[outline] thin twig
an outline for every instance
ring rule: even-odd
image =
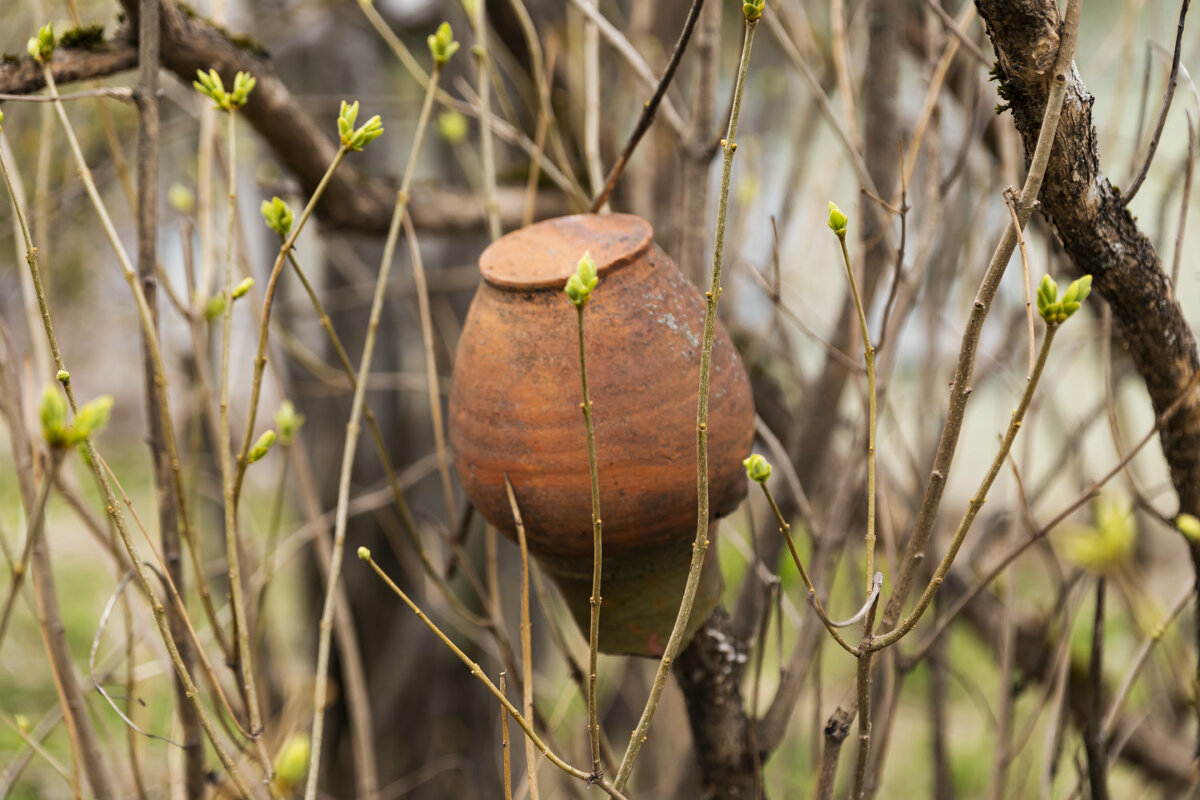
[[[236,206],[236,112],[231,108],[227,114],[227,163],[228,211],[226,235],[224,301],[221,347],[221,363],[219,397],[219,430],[216,445],[222,480],[226,555],[235,640],[234,661],[238,671],[243,699],[247,706],[251,735],[258,736],[262,731],[262,724],[246,608],[245,588],[241,576],[240,540],[238,534],[235,474],[230,450],[229,385],[232,338],[233,293],[234,283],[233,245],[235,236]]]
[[[134,90],[128,87],[104,87],[94,89],[58,95],[58,101],[69,101],[95,97],[112,99],[130,103],[136,102],[134,98]],[[55,98],[44,95],[32,95],[0,93],[0,101],[8,101],[42,103],[55,103]]]
[[[523,712],[527,719],[533,719],[533,688],[534,666],[532,652],[531,633],[529,559],[526,534],[519,508],[512,486],[506,472],[505,477],[505,485],[517,532],[522,564],[521,611],[520,635],[521,639],[523,674]],[[536,751],[530,738],[525,737],[525,750],[530,800],[539,800],[540,795],[537,777]]]
[[[1123,195],[1123,202],[1127,205],[1133,200],[1145,179],[1162,135],[1177,83],[1180,64],[1182,39],[1185,26],[1185,19],[1191,0],[1182,0],[1179,15],[1171,69],[1166,90],[1157,123],[1149,144],[1145,158],[1129,189]]]
[[[314,695],[310,765],[304,796],[305,800],[316,800],[319,768],[324,728],[324,711],[327,700],[328,672],[332,629],[338,582],[342,566],[348,516],[351,476],[358,440],[367,384],[382,308],[402,220],[406,212],[412,180],[431,113],[435,91],[442,71],[443,62],[435,59],[433,73],[427,87],[401,185],[397,193],[394,212],[384,247],[371,306],[365,339],[348,423],[338,483],[338,495],[332,551],[320,625]],[[276,262],[281,264],[288,245],[287,241]],[[348,147],[344,144],[338,151],[343,156]],[[289,240],[294,243],[295,230]]]
[[[607,784],[602,778],[597,781],[594,776],[568,764],[552,751],[536,732],[528,721],[486,675],[480,666],[456,645],[376,563],[365,547],[358,550],[359,558],[365,561],[388,586],[435,635],[448,648],[468,667],[470,671],[504,707],[508,713],[530,739],[541,753],[556,766],[569,775],[592,785],[597,785],[611,797],[621,800],[627,800],[620,790]]]
[[[473,53],[477,61],[477,88],[479,100],[480,144],[485,194],[485,205],[489,234],[493,241],[499,238],[502,233],[496,196],[496,168],[491,124],[490,85],[488,78],[488,54],[486,8],[486,0],[476,0],[473,4],[472,24],[476,42]]]
[[[881,626],[886,629],[895,624],[912,589],[918,567],[931,536],[961,431],[968,398],[971,393],[975,358],[984,322],[1008,262],[1017,244],[1017,230],[1010,224],[993,254],[976,297],[963,337],[952,383],[950,406],[943,427],[930,476],[902,562],[900,574],[893,584],[893,592],[884,611]],[[1067,79],[1076,43],[1081,0],[1070,0],[1066,10],[1063,32],[1054,66],[1050,92],[1038,139],[1018,205],[1018,221],[1026,225],[1038,196],[1046,170],[1066,91]]]
[[[655,87],[659,82],[642,56],[623,34],[610,22],[587,0],[571,0],[572,4],[581,11],[587,20],[595,24],[610,44],[627,62],[647,86],[651,88]],[[686,127],[681,116],[672,103],[670,98],[664,97],[661,102],[664,118],[681,141],[686,140]]]
[[[589,602],[589,663],[587,701],[589,742],[592,760],[593,773],[597,778],[602,774],[600,758],[600,740],[596,693],[599,642],[600,613],[602,604],[601,585],[603,560],[602,539],[602,523],[595,435],[594,408],[588,391],[585,340],[585,310],[587,304],[586,300],[576,304],[578,341],[578,358],[580,366],[582,401],[580,405],[584,419],[588,454],[593,545],[592,584]]]
[[[512,800],[512,777],[509,728],[509,716],[502,707],[501,714],[502,766],[503,794],[504,800]],[[499,678],[499,691],[503,695],[506,689],[506,673],[501,672]]]
[[[1049,324],[1036,362],[1018,406],[1014,411],[1000,448],[987,473],[974,493],[946,552],[913,610],[890,630],[878,637],[871,645],[873,649],[881,649],[895,643],[916,625],[943,581],[976,516],[986,501],[988,492],[1001,469],[1021,426],[1047,361],[1059,324]]]
[[[607,201],[633,153],[654,120],[658,108],[662,101],[686,50],[703,4],[705,0],[692,0],[683,28],[676,42],[670,59],[651,97],[643,106],[636,124],[621,152],[610,169],[603,186],[593,199],[590,210],[594,213],[598,212]]]
[[[1086,502],[1098,494],[1101,487],[1122,471],[1131,460],[1147,445],[1152,441],[1158,432],[1183,405],[1200,381],[1200,372],[1196,372],[1176,400],[1160,414],[1145,435],[1106,473],[1095,481],[1047,522],[1036,530],[1023,542],[1008,552],[983,576],[955,602],[948,612],[940,617],[933,630],[906,660],[905,664],[914,664],[920,661],[932,645],[947,629],[952,620],[1000,574],[1017,558],[1046,536]]]
[[[622,790],[631,776],[634,764],[645,741],[671,666],[682,642],[695,598],[709,543],[708,530],[710,519],[708,473],[708,416],[713,342],[715,334],[717,306],[721,292],[722,264],[731,173],[743,93],[758,19],[747,18],[741,57],[734,89],[733,102],[726,136],[722,143],[724,153],[710,283],[706,296],[706,312],[702,346],[697,411],[697,477],[698,499],[697,531],[690,565],[679,610],[657,670],[648,700],[629,742],[614,783],[615,789]]]
[[[1034,310],[1032,306],[1030,267],[1026,244],[1017,214],[1015,192],[1009,186],[1004,193],[1004,200],[1014,226],[1018,235],[1018,243],[1022,266],[1023,286],[1028,337],[1028,365],[1027,380],[1033,369],[1036,357],[1036,337],[1034,321]]]
[[[790,528],[767,485],[761,483],[762,490],[775,515],[795,565],[807,592],[808,600],[833,639],[847,652],[857,657],[860,651],[845,641],[836,628],[845,627],[857,621],[877,596],[877,591],[873,593],[867,606],[844,624],[838,624],[832,621],[824,610],[813,584],[800,558],[791,533]]]
[[[1194,585],[1187,585],[1178,595],[1163,618],[1153,629],[1146,633],[1145,637],[1137,652],[1132,659],[1123,679],[1109,704],[1101,725],[1100,734],[1106,740],[1111,738],[1115,730],[1117,717],[1152,649],[1162,638],[1169,627],[1184,609],[1194,589]]]
[[[1090,708],[1085,723],[1084,739],[1090,795],[1092,800],[1108,800],[1107,762],[1105,740],[1100,721],[1103,684],[1103,654],[1106,580],[1103,575],[1097,579],[1088,680],[1091,696]]]
[[[426,374],[434,439],[447,516],[445,525],[452,530],[455,526],[456,511],[443,421],[438,373],[434,342],[434,335],[426,275],[415,230],[410,219],[406,214],[403,221],[405,235],[408,241],[413,270],[426,364]]]
[[[1190,197],[1192,187],[1195,161],[1196,132],[1189,112],[1187,113],[1188,149],[1183,191],[1181,200],[1178,226],[1174,246],[1174,250],[1171,274],[1171,289],[1173,294],[1177,291],[1181,262],[1184,236],[1186,228]]]

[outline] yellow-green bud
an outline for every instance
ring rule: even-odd
[[[197,69],[197,80],[193,81],[193,86],[199,93],[213,101],[217,108],[224,110],[228,110],[230,106],[228,94],[225,90],[221,76],[215,69],[210,68],[207,73],[203,70]]]
[[[1109,573],[1128,563],[1132,557],[1136,545],[1137,527],[1129,502],[1110,495],[1100,495],[1095,502],[1095,527],[1091,529],[1081,529],[1063,539],[1064,553],[1068,559],[1085,568],[1098,573]]]
[[[370,549],[364,546],[360,546],[357,551],[357,554],[360,560],[367,561],[371,560],[371,553]]]
[[[575,273],[570,276],[564,290],[570,300],[578,309],[586,305],[592,292],[598,283],[597,267],[589,252],[585,252],[579,262]]]
[[[356,151],[360,151],[372,141],[382,135],[384,131],[379,115],[372,116],[362,127],[354,128],[359,109],[358,101],[348,105],[343,99],[340,108],[338,122],[339,139],[342,145],[348,149]]]
[[[211,321],[221,316],[224,312],[226,305],[225,295],[223,293],[212,296],[207,302],[204,311],[204,317],[206,321]]]
[[[276,435],[273,430],[268,429],[258,438],[249,452],[247,458],[248,463],[254,463],[266,456],[276,441]]]
[[[233,299],[238,299],[247,294],[254,284],[254,278],[248,277],[241,281],[233,288],[232,295]]]
[[[1079,309],[1082,303],[1090,294],[1092,275],[1086,275],[1072,282],[1059,299],[1057,283],[1048,275],[1044,275],[1039,285],[1037,295],[1038,312],[1047,324],[1054,325],[1063,323]]]
[[[1175,524],[1177,528],[1185,537],[1194,542],[1200,541],[1200,519],[1189,513],[1184,512],[1177,515],[1175,520]]]
[[[827,223],[831,230],[840,238],[844,238],[847,232],[848,221],[847,217],[834,202],[830,201],[828,207],[828,218]]]
[[[107,425],[114,399],[111,395],[102,395],[79,408],[71,426],[69,438],[71,444],[77,444],[99,432]]]
[[[308,771],[311,745],[309,735],[300,731],[289,738],[276,760],[273,785],[280,796],[289,796],[294,789],[302,784]]]
[[[281,236],[286,236],[290,233],[294,220],[294,213],[288,204],[278,196],[274,196],[270,201],[263,201],[260,208],[261,213],[267,225]]]
[[[747,0],[743,4],[743,12],[747,21],[756,21],[761,18],[765,5],[765,0]]]
[[[256,85],[256,79],[247,72],[238,71],[235,76],[233,92],[229,95],[229,101],[231,105],[239,107],[244,106],[250,93]]]
[[[451,110],[440,115],[437,122],[439,134],[447,141],[452,144],[456,144],[464,140],[468,133],[468,122],[465,116],[459,112]]]
[[[36,36],[29,39],[27,43],[27,51],[32,58],[39,63],[44,63],[50,60],[55,48],[55,38],[52,23],[48,23],[40,28]]]
[[[305,415],[297,413],[291,401],[284,400],[274,417],[278,433],[280,444],[286,446],[292,442],[296,434],[305,422]]]
[[[747,476],[750,480],[763,484],[770,478],[772,471],[772,465],[761,455],[756,453],[743,460],[743,464],[746,470]]]
[[[69,371],[62,369],[57,371],[56,378],[61,384],[65,385],[69,382],[71,377]]]
[[[428,46],[435,63],[440,66],[445,64],[459,48],[459,43],[454,41],[451,27],[448,22],[443,21],[439,26],[434,34],[428,35],[427,40]]]
[[[39,416],[43,437],[51,447],[65,447],[70,445],[66,403],[59,389],[48,385],[43,394],[43,398],[39,407]]]
[[[167,197],[169,203],[172,208],[179,213],[185,215],[191,215],[195,208],[195,195],[189,188],[181,184],[175,183],[170,186],[168,190]]]
[[[27,716],[23,714],[14,714],[14,721],[19,730],[28,735],[31,730],[31,725]]]

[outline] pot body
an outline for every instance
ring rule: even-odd
[[[479,267],[484,278],[471,307],[458,344],[450,403],[449,431],[458,476],[470,500],[487,520],[513,537],[515,528],[503,481],[507,473],[519,502],[530,550],[559,579],[560,589],[586,573],[589,594],[592,552],[590,485],[580,378],[577,312],[561,290],[586,250],[596,262],[600,281],[584,313],[588,379],[596,433],[604,555],[601,650],[655,654],[665,626],[640,620],[631,642],[614,638],[622,606],[638,597],[636,581],[671,584],[661,605],[670,606],[665,631],[669,633],[683,585],[682,576],[657,581],[644,567],[675,575],[681,559],[685,576],[697,524],[696,411],[705,304],[703,296],[653,242],[650,224],[630,215],[579,215],[542,222],[502,237],[482,254]],[[733,510],[746,491],[742,460],[751,450],[755,417],[748,380],[736,350],[718,322],[714,343],[709,422],[710,506],[715,517]],[[697,627],[715,604],[720,587],[710,574],[691,619]],[[623,574],[635,583],[622,589]],[[587,594],[582,606],[586,629]]]

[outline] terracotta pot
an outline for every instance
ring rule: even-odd
[[[530,549],[556,578],[574,613],[586,630],[592,554],[590,487],[579,370],[576,312],[561,290],[585,250],[596,260],[600,281],[584,313],[589,385],[594,410],[603,526],[604,562],[601,650],[656,655],[672,627],[696,528],[696,406],[705,303],[702,295],[653,242],[651,225],[638,217],[616,214],[575,216],[549,220],[511,233],[491,245],[479,259],[483,281],[468,313],[455,362],[449,428],[457,472],[469,498],[484,517],[512,537],[516,533],[503,482],[507,472],[520,504]],[[733,510],[746,491],[742,459],[750,452],[755,427],[750,387],[738,353],[719,323],[714,345],[709,431],[710,506],[717,517]],[[703,589],[691,618],[697,627],[714,607],[721,589],[712,548]]]

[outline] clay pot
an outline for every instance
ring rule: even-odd
[[[483,281],[468,313],[455,360],[449,427],[456,469],[467,496],[485,518],[512,538],[516,532],[503,481],[506,472],[513,485],[525,524],[529,549],[554,577],[584,631],[587,627],[592,554],[590,487],[579,370],[576,312],[561,290],[585,250],[595,259],[600,280],[584,313],[589,387],[594,410],[603,528],[602,651],[658,655],[672,627],[689,562],[696,523],[696,407],[705,304],[701,294],[653,242],[650,224],[632,215],[575,215],[551,220],[510,233],[490,246],[479,259]],[[710,505],[715,517],[733,511],[746,490],[742,460],[750,451],[754,430],[754,412],[748,380],[737,352],[719,323],[714,344],[709,429]],[[719,599],[720,579],[712,547],[692,619],[692,629],[702,623]]]

